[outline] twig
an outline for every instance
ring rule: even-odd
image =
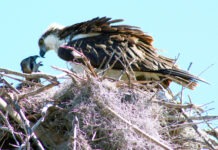
[[[86,56],[83,54],[83,60],[85,64],[91,72],[94,77],[97,77],[97,72],[96,74],[95,70]]]
[[[75,73],[69,70],[61,68],[54,66],[50,66],[55,69],[63,72],[68,74],[69,75],[70,75],[76,78],[81,80],[85,80],[85,79],[80,77]]]
[[[77,148],[77,132],[78,124],[78,120],[77,116],[75,116],[74,125],[74,143],[73,150],[76,150]]]
[[[59,83],[52,83],[50,84],[49,84],[38,89],[30,92],[28,93],[20,94],[18,95],[18,99],[27,98],[25,97],[33,96],[40,93],[53,87],[57,85]]]
[[[190,71],[191,67],[193,63],[191,61],[187,69],[187,71]]]
[[[203,136],[199,130],[197,125],[195,124],[192,125],[192,126],[196,133],[202,138],[206,145],[208,145],[211,149],[215,150],[214,146]],[[186,118],[189,123],[194,123],[194,121],[187,116],[183,109],[181,109],[182,115]],[[188,97],[190,100],[191,102],[191,99],[192,98]]]
[[[180,109],[184,108],[182,109],[193,108],[199,110],[203,112],[203,109],[198,106],[197,106],[193,104],[175,104],[163,101],[156,100],[152,100],[152,102],[153,102],[163,105],[167,107],[180,108]]]
[[[210,65],[198,74],[198,76],[200,76],[209,69],[215,64],[212,64]]]
[[[0,73],[2,75],[8,78],[21,82],[26,84],[29,85],[36,86],[34,85],[41,86],[42,88],[43,85],[39,83],[34,82],[26,80],[19,79],[11,76],[12,75],[4,74]]]
[[[46,104],[42,109],[41,113],[42,117],[38,120],[37,121],[32,127],[33,128],[31,128],[33,132],[37,129],[36,128],[40,125],[40,123],[44,121],[45,117],[47,114],[47,112],[50,107],[54,107],[54,105],[49,103],[50,104]]]
[[[110,53],[110,56],[108,60],[104,66],[104,69],[106,69],[113,57],[115,53],[114,50],[111,55]]]
[[[185,89],[194,82],[192,80],[190,83],[185,86],[182,87],[182,90],[181,90],[176,94],[175,95],[173,98],[173,99],[177,99],[175,98],[182,93],[184,89]],[[212,64],[209,66],[197,75],[197,77],[201,76],[201,75],[214,65],[215,64]],[[208,82],[201,80],[204,82],[208,84],[210,84]]]
[[[17,98],[15,94],[15,96],[11,94],[9,94],[11,103],[13,104],[16,111],[19,115],[22,121],[22,126],[24,127],[22,127],[26,133],[27,135],[27,137],[24,143],[26,143],[25,146],[29,145],[29,138],[32,132],[30,126],[29,121],[25,116],[23,112],[20,108],[20,107],[17,102]],[[23,143],[21,146],[22,148]]]
[[[18,94],[21,93],[16,89],[4,79],[2,79],[3,84],[4,83],[10,88]]]
[[[175,63],[174,61],[173,66],[175,66],[177,61],[178,61],[179,57],[180,57],[180,53],[179,52],[176,58],[175,59]]]
[[[183,115],[188,122],[189,123],[193,125],[191,125],[192,127],[198,135],[202,138],[206,145],[212,149],[216,150],[215,149],[214,146],[207,140],[206,139],[201,133],[198,128],[198,127],[194,121],[187,116],[189,115],[186,115],[186,114],[182,108],[180,110],[182,115]],[[181,90],[181,91],[176,94],[173,99],[177,96],[183,91],[185,87]],[[190,101],[191,103],[191,100],[189,96]],[[190,83],[187,85],[188,86]]]
[[[201,120],[204,120],[207,125],[211,130],[211,131],[216,134],[213,134],[217,136],[213,136],[217,139],[218,139],[218,133],[208,122],[208,120],[207,120],[202,116],[201,115],[199,112],[195,112],[203,119]]]
[[[204,113],[208,114],[206,113],[208,112],[215,109],[216,108],[211,108],[204,110],[203,114]]]
[[[212,149],[215,150],[214,146],[208,141],[207,141],[205,137],[200,133],[196,124],[193,124],[192,126],[193,128],[196,132],[203,140],[205,143],[206,144]],[[187,116],[183,110],[182,111],[183,116],[187,119],[188,122],[193,123],[193,120],[192,120]]]
[[[103,79],[106,75],[107,71],[108,71],[113,68],[115,64],[116,64],[119,59],[120,61],[121,54],[119,57],[115,56],[116,60],[114,61],[112,65],[111,65],[107,68],[106,68],[100,73],[102,73],[102,77]]]
[[[19,147],[21,149],[25,147],[28,148],[29,146],[29,142],[30,138],[32,139],[34,143],[36,143],[39,149],[40,150],[44,150],[43,146],[42,145],[38,140],[36,135],[35,134],[31,129],[29,121],[26,117],[23,112],[20,108],[20,107],[17,102],[18,102],[18,97],[16,95],[8,94],[10,99],[9,99],[12,103],[13,104],[16,111],[19,115],[22,121],[23,128],[27,135],[27,136],[24,143]]]
[[[37,121],[32,127],[31,130],[34,132],[36,129],[44,119],[44,117],[42,117],[38,120]]]
[[[16,138],[15,134],[14,136],[14,131],[8,120],[3,114],[0,110],[0,114],[2,118],[2,120],[3,118],[5,122],[8,127],[8,131],[12,134],[12,136],[15,141],[17,146],[20,145],[17,139]],[[19,135],[19,139],[23,139],[20,137]]]
[[[17,72],[6,69],[0,68],[0,74],[4,76],[6,74],[11,74],[27,78],[43,78],[49,80],[56,79],[56,77],[54,76],[42,73],[39,72],[30,74],[22,73]],[[1,73],[2,72],[4,73]]]
[[[98,68],[100,70],[103,66],[104,65],[107,58],[106,56],[105,56],[102,61]]]
[[[70,46],[62,46],[62,47],[72,50],[74,52],[76,52],[83,61],[85,65],[90,71],[94,77],[97,77],[97,75],[94,69],[89,60],[83,53],[84,52],[81,52]]]
[[[97,134],[96,130],[93,135],[91,140],[94,141],[96,136],[96,132]]]
[[[214,101],[210,101],[210,102],[204,104],[199,107],[203,107],[210,104],[214,103]]]
[[[218,116],[189,116],[189,119],[194,120],[206,120],[204,121],[218,120]],[[165,118],[168,120],[172,120],[185,121],[186,119],[185,118],[177,117],[173,115],[169,115]]]
[[[87,80],[87,79],[79,77],[77,74],[71,71],[66,69],[60,68],[54,66],[50,66],[55,69],[63,72],[67,74],[67,76],[69,76],[72,80],[74,84],[79,85],[78,79],[83,81]]]
[[[205,122],[203,121],[199,121],[201,122],[190,122],[186,123],[188,122],[180,124],[175,124],[169,125],[162,129],[163,130],[165,130],[165,128],[170,128],[168,129],[169,131],[183,128],[188,127],[192,127],[190,126],[196,125],[197,127],[197,124],[201,124]]]
[[[14,112],[14,109],[9,105],[0,97],[0,109],[5,111],[6,112],[7,111],[12,118],[18,123],[21,124],[22,122],[22,121],[19,115],[15,110]]]

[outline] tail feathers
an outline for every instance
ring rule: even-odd
[[[160,73],[160,75],[179,84],[181,84],[181,85],[190,89],[194,89],[197,85],[197,82],[200,81],[208,84],[209,83],[204,80],[198,77],[193,75],[186,71],[182,70],[166,69],[162,69],[164,70],[160,70],[156,71],[156,73]]]

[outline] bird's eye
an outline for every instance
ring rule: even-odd
[[[42,38],[40,38],[39,41],[39,45],[43,45],[43,43],[44,43]]]

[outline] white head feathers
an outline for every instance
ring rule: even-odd
[[[58,50],[59,46],[63,44],[64,42],[65,44],[65,40],[64,39],[62,40],[59,39],[58,35],[59,31],[63,29],[65,26],[55,23],[51,23],[53,24],[49,25],[46,31],[42,36],[42,37],[44,41],[45,46],[46,44],[47,50],[52,50],[52,49],[56,51]]]
[[[57,23],[53,23],[49,25],[47,29],[48,32],[48,30],[52,30],[59,29],[60,30],[64,28],[66,26],[61,25]]]

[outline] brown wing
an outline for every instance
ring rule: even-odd
[[[82,51],[90,60],[92,65],[97,68],[101,69],[107,67],[106,65],[113,65],[113,69],[123,69],[129,66],[135,71],[155,71],[163,69],[169,69],[173,67],[174,63],[173,59],[166,58],[158,55],[153,47],[143,42],[138,38],[132,35],[124,33],[104,33],[100,35],[93,37],[85,38],[70,42],[66,45],[73,47],[78,50]]]
[[[102,18],[96,18],[89,21],[84,22],[80,23],[64,28],[60,33],[60,37],[63,38],[70,35],[72,38],[79,34],[100,33],[100,35],[74,40],[68,43],[67,42],[67,46],[71,46],[80,51],[89,59],[91,63],[94,67],[99,69],[103,69],[111,65],[113,69],[128,69],[132,71],[143,72],[147,72],[143,75],[146,79],[147,73],[151,73],[153,77],[153,74],[159,76],[154,78],[158,80],[161,79],[166,78],[171,81],[171,80],[188,87],[192,89],[197,85],[197,80],[203,81],[197,77],[192,75],[187,72],[177,68],[175,65],[175,60],[158,55],[156,49],[152,45],[153,38],[146,34],[137,28],[132,26],[122,25],[110,25],[113,23],[117,23],[123,20],[112,20],[109,18],[104,17]],[[61,52],[71,53],[64,48],[61,48]]]
[[[64,28],[59,34],[59,36],[61,39],[66,37],[70,35],[72,37],[78,34],[98,33],[109,34],[115,34],[122,33],[128,35],[130,35],[136,37],[141,40],[144,44],[145,43],[150,46],[152,45],[153,38],[150,36],[146,34],[142,31],[137,27],[126,25],[113,25],[114,23],[118,23],[124,21],[121,19],[111,20],[111,18],[104,17],[100,18],[98,17],[91,20],[75,24]]]

